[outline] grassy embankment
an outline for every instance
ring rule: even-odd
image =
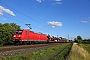
[[[68,58],[68,60],[90,60],[90,44],[83,44],[77,45],[77,43],[74,43],[71,50],[70,54]]]
[[[67,44],[64,44],[60,45],[62,44],[55,46],[42,50],[39,50],[35,52],[25,54],[12,57],[8,58],[2,58],[2,60],[46,60],[51,57],[51,56],[55,54],[59,51],[66,47],[67,46],[72,44],[70,43],[65,43]]]

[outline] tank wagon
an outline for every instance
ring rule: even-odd
[[[39,33],[34,32],[27,29],[22,29],[24,30],[19,30],[15,31],[15,34],[13,36],[13,40],[14,44],[28,44],[41,43],[54,42],[62,42],[60,43],[65,42],[69,42],[67,40],[63,40],[59,38],[53,37],[50,36],[50,35]]]

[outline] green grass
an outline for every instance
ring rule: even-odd
[[[88,51],[89,55],[90,53],[90,44],[81,44],[80,46],[84,48],[84,49]]]
[[[39,50],[35,52],[24,54],[12,57],[8,58],[5,59],[4,57],[2,60],[46,60],[51,57],[51,56],[55,54],[59,51],[61,50],[68,45],[72,44],[71,43],[67,43],[65,44],[59,45],[48,48],[43,50]]]
[[[59,55],[58,53],[58,57],[57,55],[53,60],[62,60],[67,59],[64,57],[66,57],[68,53],[71,48],[72,44],[68,45]]]
[[[68,58],[68,60],[90,60],[90,45],[84,44],[76,45],[78,44],[74,43],[71,50],[70,54]]]

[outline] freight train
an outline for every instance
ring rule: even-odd
[[[14,44],[31,44],[38,43],[42,43],[55,42],[69,42],[67,40],[63,40],[59,38],[53,37],[50,36],[50,35],[39,33],[34,32],[27,29],[22,29],[24,30],[19,30],[15,31],[14,35],[13,36],[13,40]]]

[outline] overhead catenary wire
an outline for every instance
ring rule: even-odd
[[[43,23],[38,22],[37,20],[33,19],[33,20],[46,27],[47,28],[51,28],[49,27],[48,26],[43,24]],[[18,5],[25,9],[26,10],[28,10],[24,8],[26,7],[22,6],[19,2],[16,2]],[[33,10],[28,6],[27,7],[31,9],[29,10],[27,11],[31,13],[32,13],[30,10]],[[37,13],[34,14],[37,15]],[[23,4],[26,6],[24,3]]]
[[[22,13],[11,7],[1,2],[0,3],[12,9],[26,17],[32,20],[33,20],[38,23],[41,24],[41,23],[28,16]],[[15,20],[15,19],[8,17],[9,18]],[[20,22],[22,21],[16,20]],[[5,17],[7,17],[6,15]],[[24,24],[25,24],[25,23],[24,22]]]
[[[10,17],[3,15],[3,17],[5,17],[15,21],[17,21],[23,24],[27,24],[21,21]],[[35,26],[33,26],[36,28],[43,31],[44,30],[39,28]]]
[[[11,7],[1,2],[0,3],[10,8],[24,16],[38,23],[42,25],[41,23],[28,16],[23,13],[22,13]],[[10,18],[11,19],[15,20],[16,19]],[[39,29],[43,31],[43,30],[39,28]],[[19,19],[18,21],[20,22]],[[9,18],[9,17],[8,16],[8,18]],[[24,24],[25,24],[25,23],[24,22]],[[34,25],[34,27],[35,27],[35,26]],[[44,29],[44,31],[45,31],[45,30]]]
[[[21,12],[16,10],[16,9],[13,8],[1,2],[0,3],[12,9],[26,17],[42,25],[42,23],[41,23],[36,20],[35,20],[29,16],[28,16]]]
[[[23,8],[26,9],[26,8],[16,1],[17,4]],[[28,12],[31,14],[31,12],[29,10]],[[24,2],[23,4],[25,5]],[[29,8],[29,7],[28,6],[28,8]]]
[[[15,21],[21,22],[22,24],[26,24],[25,23],[16,19],[8,17],[9,16],[2,15],[5,17],[11,19]],[[46,31],[35,26],[34,27],[42,31]]]
[[[29,16],[13,8],[1,2],[0,3],[12,9],[22,15],[38,23],[39,24],[40,24],[48,28],[46,25],[44,25],[36,20],[35,20]],[[12,19],[11,17],[10,19]],[[14,18],[13,20],[15,20]],[[18,21],[19,21],[19,20],[18,19]],[[24,22],[24,24],[25,24],[25,23]],[[41,30],[41,29],[40,28],[40,30]]]
[[[16,3],[20,6],[25,9],[25,7],[20,4],[20,3],[16,1]],[[41,24],[47,28],[51,28],[41,23],[39,24]],[[31,13],[32,13],[30,10],[33,10],[28,6],[27,7],[31,9],[29,10],[27,11]],[[26,6],[24,3],[23,4]],[[56,32],[58,33],[57,30]],[[36,13],[36,15],[37,15],[37,14]]]

